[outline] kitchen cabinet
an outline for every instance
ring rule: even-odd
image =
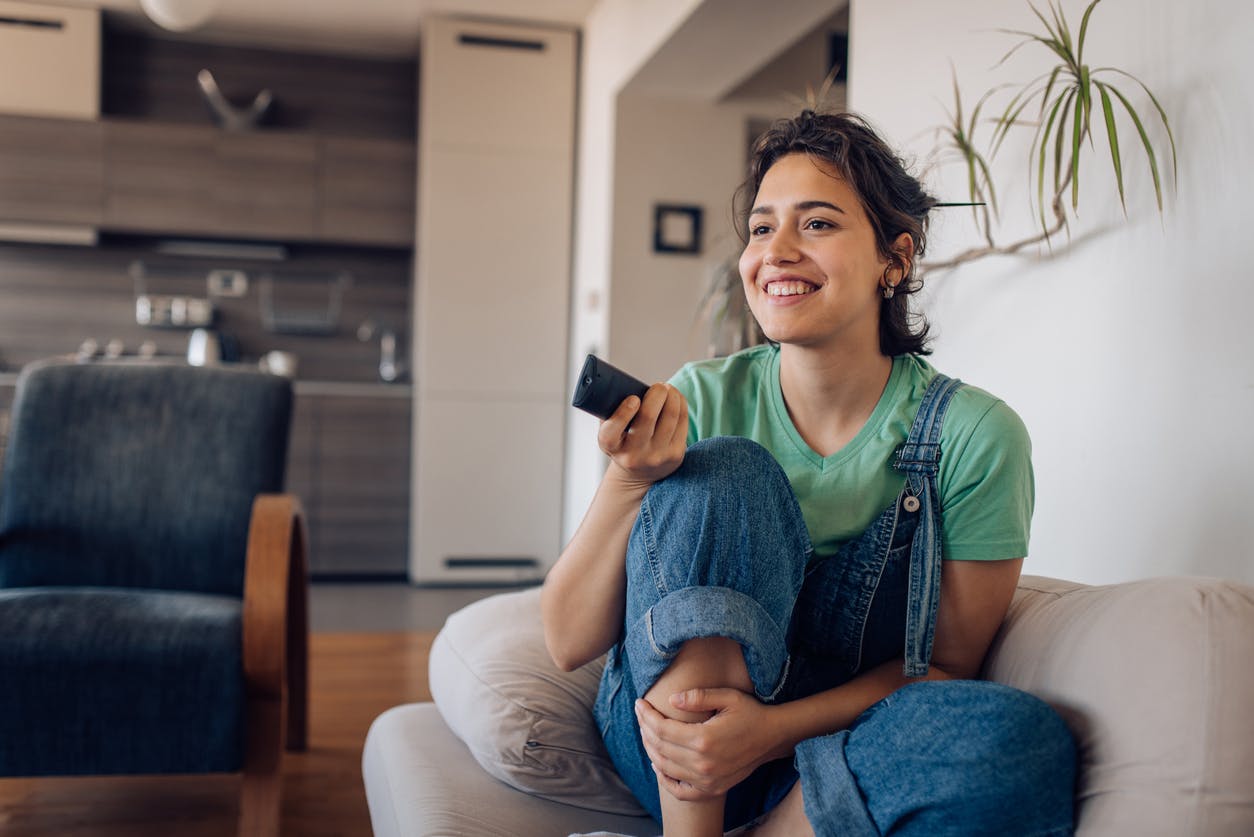
[[[52,118],[1,116],[0,121],[0,222],[96,225],[101,221],[104,187],[102,152],[103,136],[99,122]]]
[[[416,159],[414,143],[395,140],[327,137],[321,140],[317,176],[318,198],[314,232],[319,239],[358,244],[407,247],[412,245],[414,234],[414,211],[416,184]]]
[[[415,144],[404,140],[327,136],[289,131],[227,132],[211,126],[119,119],[89,121],[0,115],[0,223],[43,223],[88,226],[110,231],[162,235],[181,235],[409,248],[414,243]]]
[[[317,139],[311,136],[286,133],[233,134],[202,126],[119,121],[105,122],[105,227],[113,230],[286,240],[308,240],[314,237],[317,155]]]
[[[564,427],[568,404],[567,360],[577,53],[575,33],[566,30],[431,17],[423,28],[419,130],[420,150],[413,329],[415,342],[415,437],[414,542],[409,576],[418,583],[477,583],[539,580],[560,551]],[[491,224],[488,247],[480,218],[509,220]]]
[[[409,546],[410,399],[399,394],[382,396],[302,394],[298,391],[289,448],[287,490],[301,497],[309,527],[309,560],[311,573],[317,576],[400,576],[406,572]]]

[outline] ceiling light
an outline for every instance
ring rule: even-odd
[[[209,20],[216,8],[217,0],[140,0],[140,5],[151,20],[163,28],[175,32],[188,31],[199,27]]]

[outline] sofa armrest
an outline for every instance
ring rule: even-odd
[[[1052,704],[1063,716],[1076,737],[1081,759],[1077,800],[1078,834],[1217,835],[1254,834],[1254,670],[1254,587],[1230,581],[1199,578],[1159,578],[1098,587],[1026,575],[986,659],[985,677],[1031,692]]]

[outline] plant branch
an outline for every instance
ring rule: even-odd
[[[952,269],[962,264],[982,258],[995,255],[1013,255],[1027,247],[1049,241],[1051,237],[1062,231],[1067,225],[1064,196],[1070,184],[1071,178],[1069,172],[1061,183],[1051,202],[1051,206],[1054,216],[1054,225],[1047,229],[1006,245],[996,245],[989,233],[985,233],[987,245],[967,249],[946,260],[939,262],[921,262],[919,266],[923,274]]]

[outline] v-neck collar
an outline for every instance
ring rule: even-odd
[[[826,457],[813,450],[797,430],[788,411],[783,397],[780,379],[780,352],[777,347],[771,357],[766,383],[771,404],[776,413],[777,420],[800,455],[815,468],[821,471],[836,467],[855,455],[877,434],[897,400],[905,368],[902,356],[894,356],[889,378],[874,410],[855,436],[839,450]]]

